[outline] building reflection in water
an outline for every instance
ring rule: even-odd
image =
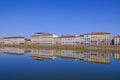
[[[84,53],[79,51],[72,51],[66,50],[62,50],[61,53],[61,58],[70,59],[79,60],[77,59],[83,60],[84,58]]]
[[[52,60],[56,58],[56,56],[54,56],[54,50],[44,50],[32,49],[30,53],[32,57],[38,60],[44,60],[49,59],[47,60]]]
[[[3,47],[5,48],[0,48],[0,52],[9,54],[20,55],[24,55],[25,51],[24,49],[17,48],[7,47]]]
[[[120,61],[120,53],[113,53],[113,58],[116,60]]]
[[[0,53],[4,53],[4,47],[0,47]]]
[[[70,59],[81,60],[87,62],[89,62],[99,64],[110,64],[110,54],[109,53],[105,53],[93,52],[88,52],[74,51],[62,50],[61,53],[61,57],[64,58]]]
[[[92,52],[90,53],[85,53],[84,56],[84,61],[85,61],[98,64],[110,64],[110,54],[108,53],[102,53],[96,52]]]
[[[72,60],[79,60],[92,63],[99,64],[110,64],[110,53],[100,52],[88,52],[69,50],[48,50],[32,49],[29,50],[17,48],[3,47],[5,48],[0,48],[0,53],[6,53],[18,55],[23,55],[26,51],[30,51],[29,52],[32,57],[33,58],[37,60],[53,60],[57,58],[58,57],[63,59]],[[120,60],[120,54],[118,53],[114,53],[113,55],[114,59],[119,60]]]
[[[44,50],[32,49],[30,53],[31,53],[32,57],[38,60],[42,60],[51,59],[52,60],[56,58],[57,57],[58,57],[69,60],[81,60],[87,62],[89,62],[99,64],[110,64],[110,53],[106,53],[92,52],[87,52],[77,51],[63,50],[59,51],[55,50]]]

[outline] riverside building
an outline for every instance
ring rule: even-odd
[[[25,37],[21,36],[14,36],[12,37],[4,37],[4,44],[24,44],[25,42]]]
[[[54,34],[47,33],[41,32],[40,32],[33,34],[31,37],[31,43],[34,44],[47,45],[54,45],[54,38],[57,38],[58,36]]]
[[[61,44],[64,45],[79,45],[80,43],[80,36],[73,34],[65,34],[67,35],[62,35],[61,38]]]
[[[113,44],[116,45],[120,45],[120,35],[116,35],[118,36],[114,36],[113,39]]]
[[[91,45],[110,45],[110,33],[104,32],[92,32],[91,35]]]

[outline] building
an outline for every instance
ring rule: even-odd
[[[41,32],[40,32],[33,34],[31,37],[31,43],[34,44],[47,45],[54,45],[54,38],[57,38],[58,36],[54,34],[47,33]]]
[[[4,37],[0,37],[0,45],[4,44]]]
[[[120,35],[116,35],[118,36],[114,36],[113,39],[113,44],[116,45],[120,45]]]
[[[27,44],[27,45],[31,44],[31,39],[27,38],[25,40],[25,44]]]
[[[80,36],[78,36],[74,34],[65,34],[67,35],[62,35],[61,38],[61,44],[64,45],[79,45],[80,43]]]
[[[91,35],[91,45],[110,45],[110,33],[104,32],[92,32]]]
[[[81,45],[84,44],[85,38],[84,40],[84,35],[82,35],[78,36],[80,37],[80,43]]]
[[[54,40],[54,45],[61,45],[61,38],[59,37],[55,37]]]
[[[91,33],[90,33],[78,36],[78,35],[71,34],[63,35],[61,37],[61,44],[64,45],[83,45],[81,44],[86,45],[110,45],[111,41],[110,43],[110,33],[104,32],[93,32]]]
[[[25,38],[21,36],[14,36],[12,37],[4,37],[4,44],[24,44],[25,42]]]
[[[83,43],[89,45],[91,44],[91,34],[89,32],[88,34],[84,34],[84,39],[83,37],[84,41]]]

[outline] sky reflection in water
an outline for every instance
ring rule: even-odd
[[[27,49],[11,48],[6,47],[4,48],[0,48],[0,80],[41,80],[120,80],[120,60],[120,53],[116,53],[98,52],[82,52],[78,51],[60,50],[45,50],[29,49],[25,50]]]

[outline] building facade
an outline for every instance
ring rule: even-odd
[[[61,38],[61,44],[64,45],[79,45],[80,43],[80,37],[76,35],[72,34],[68,34],[66,35],[62,35]]]
[[[25,38],[25,44],[27,45],[31,44],[31,39],[27,38]]]
[[[120,45],[120,35],[116,35],[118,36],[114,36],[113,39],[113,44],[116,45]]]
[[[80,37],[80,43],[81,45],[84,44],[85,38],[84,40],[84,35],[82,35],[78,36]]]
[[[54,40],[54,45],[61,45],[61,38],[59,37],[55,37]]]
[[[4,37],[0,37],[0,45],[4,44]]]
[[[104,32],[92,32],[91,35],[91,45],[110,45],[110,33]]]
[[[59,36],[52,34],[41,32],[38,33],[36,33],[31,36],[31,43],[34,44],[47,45],[54,45],[54,38],[57,38]]]
[[[21,36],[15,36],[13,37],[4,37],[4,44],[24,44],[25,42],[25,38]]]
[[[91,34],[89,32],[88,34],[84,34],[84,44],[89,45],[91,44]]]

